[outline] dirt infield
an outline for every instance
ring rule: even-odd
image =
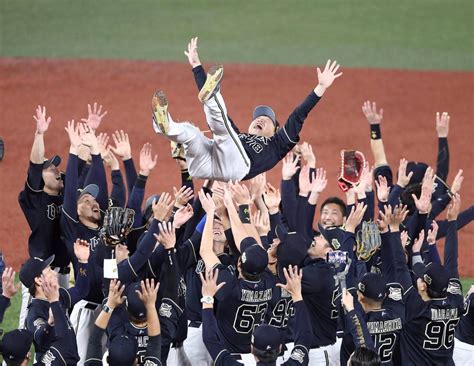
[[[142,144],[148,141],[159,151],[159,165],[152,175],[147,187],[147,193],[168,190],[179,183],[179,172],[174,162],[169,156],[169,146],[166,140],[155,135],[151,129],[150,100],[155,89],[165,89],[170,101],[170,111],[175,119],[192,121],[206,130],[202,108],[197,99],[197,92],[189,66],[181,63],[112,61],[4,59],[0,60],[0,89],[1,111],[0,135],[5,139],[6,155],[0,166],[0,178],[1,190],[0,245],[8,263],[18,268],[26,256],[28,228],[16,199],[24,183],[35,128],[32,116],[37,104],[45,105],[54,120],[45,138],[47,155],[58,153],[63,157],[63,170],[67,159],[68,142],[64,127],[67,120],[87,117],[87,103],[99,101],[109,112],[100,129],[109,133],[117,129],[124,129],[129,133],[135,159]],[[450,181],[458,169],[463,168],[465,172],[462,207],[466,208],[474,202],[474,172],[472,160],[474,156],[474,134],[472,125],[474,73],[458,72],[425,72],[367,69],[344,69],[344,74],[327,93],[305,123],[301,139],[311,143],[316,151],[318,165],[327,169],[330,180],[329,187],[323,198],[329,195],[342,195],[336,186],[336,170],[339,164],[338,151],[344,148],[359,148],[371,159],[368,128],[361,111],[361,104],[367,99],[375,99],[384,109],[383,134],[389,161],[396,168],[400,157],[436,164],[437,142],[434,126],[435,111],[449,111],[451,116],[450,147],[451,158]],[[305,67],[235,65],[226,65],[226,74],[222,89],[229,113],[243,131],[250,120],[253,107],[258,104],[269,104],[273,106],[281,123],[316,84],[315,68]],[[460,269],[463,276],[474,276],[474,224],[462,229],[460,236]],[[280,171],[279,167],[269,174],[269,181],[279,184]]]

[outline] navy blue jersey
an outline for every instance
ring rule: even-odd
[[[58,302],[51,303],[51,308],[55,323],[54,328],[56,337],[45,353],[40,357],[37,352],[36,357],[39,361],[37,364],[51,366],[60,366],[75,365],[79,360],[79,358],[75,333],[71,324],[66,314],[66,309]]]
[[[69,255],[61,239],[60,222],[60,215],[63,202],[63,195],[49,195],[42,190],[42,176],[43,164],[35,164],[30,162],[27,178],[24,189],[19,195],[19,203],[27,221],[31,231],[28,241],[28,249],[30,257],[37,257],[45,259],[55,253],[55,259],[52,264],[53,267],[68,267],[70,260]]]
[[[6,310],[10,305],[10,299],[5,296],[3,295],[4,294],[0,295],[0,323],[4,322],[3,321],[4,314]]]
[[[273,168],[299,141],[299,134],[301,130],[309,112],[313,109],[320,99],[312,90],[311,92],[300,105],[295,108],[288,118],[286,124],[275,133],[271,138],[245,133],[240,133],[238,129],[229,118],[232,127],[238,135],[246,154],[250,160],[250,170],[244,180],[250,179]],[[200,65],[193,69],[196,84],[199,90],[203,87],[207,77],[202,66]]]
[[[261,278],[257,281],[250,281],[243,279],[237,278],[234,272],[228,267],[220,264],[216,266],[219,270],[217,283],[226,282],[223,288],[216,294],[216,298],[219,302],[217,306],[216,316],[220,335],[226,349],[233,353],[250,353],[251,336],[255,327],[263,323],[267,311],[276,291],[271,273],[267,272],[262,273]]]
[[[464,311],[461,317],[458,325],[455,332],[455,337],[461,341],[469,344],[474,345],[474,293],[469,294],[471,295],[465,297],[464,302]]]
[[[381,309],[364,313],[361,306],[358,304],[358,312],[363,318],[372,341],[375,350],[379,355],[383,365],[390,365],[395,364],[399,361],[398,346],[399,341],[405,319],[405,308],[403,294],[403,289],[401,285],[392,283],[387,285],[387,296],[384,301]],[[341,364],[346,364],[350,356],[355,349],[355,345],[351,334],[345,333],[341,349]]]
[[[460,280],[453,278],[450,281],[446,298],[434,299],[427,301],[423,301],[413,286],[406,293],[406,314],[407,322],[404,327],[401,337],[400,344],[403,365],[453,365],[452,356],[453,352],[454,334],[455,330],[463,311],[463,300]]]
[[[280,329],[282,333],[282,339],[285,343],[294,342],[293,333],[294,319],[295,311],[293,305],[293,300],[291,294],[283,288],[277,287],[275,289],[275,295],[273,300],[270,305],[269,311],[267,312],[266,323]],[[280,282],[278,276],[273,276],[275,284]]]
[[[304,301],[308,309],[314,335],[313,342],[311,346],[312,348],[324,346],[332,344],[336,342],[336,336],[340,303],[340,293],[339,289],[334,278],[335,272],[334,266],[321,259],[312,260],[308,258],[305,262],[305,267],[303,268],[302,289]]]

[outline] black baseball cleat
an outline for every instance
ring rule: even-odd
[[[169,121],[167,109],[168,109],[168,101],[166,96],[163,91],[156,91],[152,99],[152,104],[153,120],[155,124],[162,133],[166,135],[169,133]]]
[[[214,95],[217,90],[219,90],[219,86],[223,76],[224,70],[222,65],[215,65],[210,68],[207,74],[207,78],[205,83],[198,95],[198,99],[203,103],[210,99]]]

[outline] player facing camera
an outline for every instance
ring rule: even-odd
[[[120,244],[125,245],[127,235],[130,233],[134,220],[135,213],[132,209],[117,207],[111,207],[106,211],[102,228],[100,232],[100,236],[105,244],[110,247],[115,247]]]

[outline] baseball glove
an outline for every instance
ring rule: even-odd
[[[108,246],[114,247],[118,244],[121,244],[125,242],[127,236],[131,230],[134,220],[135,212],[133,209],[118,207],[111,207],[107,209],[105,214],[102,228],[100,234],[104,242]]]
[[[364,221],[360,230],[357,232],[356,237],[357,248],[356,249],[357,255],[360,260],[367,261],[377,252],[381,245],[381,237],[379,229],[376,223],[371,221],[368,222]]]
[[[351,188],[358,185],[361,175],[363,169],[365,164],[365,157],[361,152],[353,150],[342,150],[340,154],[341,156],[341,166],[339,175],[338,180],[338,184],[342,191],[345,192]]]

